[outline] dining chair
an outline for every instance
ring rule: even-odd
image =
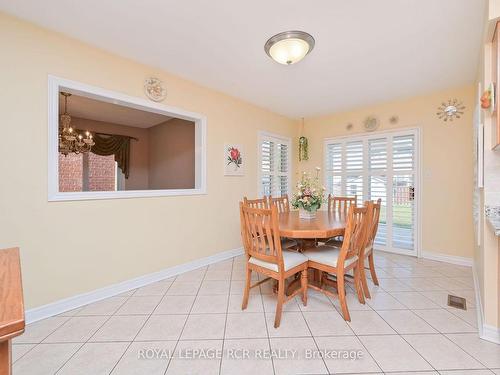
[[[341,247],[336,247],[325,245],[321,245],[317,247],[306,250],[304,254],[309,260],[309,268],[320,272],[320,281],[319,286],[311,283],[307,286],[312,289],[317,290],[329,296],[338,297],[344,319],[350,322],[350,316],[346,300],[345,283],[345,275],[352,270],[354,274],[354,284],[358,299],[360,303],[365,303],[362,285],[361,284],[361,272],[359,258],[362,250],[366,244],[367,234],[370,217],[369,218],[370,207],[356,207],[352,204],[347,212],[346,228],[344,234],[344,239]],[[324,284],[333,285],[337,290],[336,294],[329,291],[323,287]],[[327,275],[335,276],[336,281],[331,281]]]
[[[279,233],[278,211],[274,205],[269,209],[263,209],[253,208],[240,202],[241,233],[246,256],[246,278],[242,306],[242,310],[247,309],[250,289],[272,279],[277,280],[278,284],[277,295],[277,303],[274,326],[278,328],[281,320],[283,304],[294,298],[297,294],[301,294],[304,306],[307,306],[307,271],[308,261],[306,257],[300,253],[282,249]],[[290,295],[286,297],[284,280],[298,273],[301,273],[301,286]],[[252,272],[257,272],[267,277],[251,286]]]
[[[370,224],[368,229],[366,245],[363,251],[363,255],[359,261],[363,264],[359,267],[362,271],[362,281],[363,289],[365,297],[370,298],[371,297],[366,277],[365,269],[365,261],[368,257],[368,263],[371,276],[373,283],[378,286],[379,284],[375,269],[374,260],[374,254],[373,249],[375,238],[377,234],[378,227],[381,209],[381,200],[380,198],[375,202],[365,202],[365,206],[371,207],[371,217]]]
[[[350,197],[344,196],[334,196],[330,194],[328,196],[328,212],[331,213],[337,214],[340,216],[346,216],[350,207],[353,206],[357,206],[357,196]],[[342,240],[343,240],[342,236],[338,236],[324,240],[325,244],[335,246],[341,246]]]
[[[290,204],[288,196],[288,194],[286,194],[279,197],[275,197],[269,196],[268,200],[270,204],[270,205],[274,205],[278,208],[278,213],[286,213],[290,212]]]
[[[357,206],[357,196],[350,197],[344,196],[346,197],[340,196],[332,196],[330,193],[328,196],[328,211],[331,212],[347,215],[349,209],[351,205]]]
[[[275,197],[269,196],[268,201],[270,206],[276,206],[279,213],[290,213],[290,204],[289,199],[287,194],[280,197]],[[289,248],[287,249],[293,248],[297,249],[298,245],[297,241],[289,238],[282,238],[282,248]]]
[[[253,208],[266,209],[270,208],[269,207],[269,203],[268,199],[265,195],[263,198],[255,199],[251,200],[246,197],[242,198],[245,205]]]

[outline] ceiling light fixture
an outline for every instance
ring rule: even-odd
[[[287,31],[275,35],[268,39],[264,47],[267,55],[280,64],[289,65],[299,62],[301,60],[314,49],[315,42],[314,38],[308,33],[301,31]]]
[[[73,94],[65,92],[59,92],[64,98],[64,113],[60,115],[59,138],[59,152],[66,156],[71,153],[79,154],[80,153],[88,153],[95,144],[92,134],[88,131],[85,132],[85,136],[79,133],[76,129],[71,126],[71,117],[68,112],[67,107],[68,98]]]

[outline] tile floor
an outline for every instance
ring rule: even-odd
[[[372,297],[365,305],[359,304],[352,290],[347,293],[352,321],[347,323],[340,317],[338,302],[310,290],[308,306],[304,307],[299,300],[286,303],[280,329],[273,328],[276,299],[268,283],[252,290],[248,310],[241,312],[244,272],[244,258],[239,257],[190,272],[29,325],[24,335],[16,338],[13,347],[14,375],[34,374],[142,374],[307,374],[346,373],[353,374],[500,374],[500,346],[478,339],[472,272],[470,268],[379,252],[376,256],[380,286],[371,285]],[[448,292],[467,298],[468,311],[446,307]],[[320,350],[343,353],[348,350],[359,354],[356,360],[317,355]],[[193,350],[200,350],[197,359],[192,359]],[[225,354],[219,358],[218,351]]]

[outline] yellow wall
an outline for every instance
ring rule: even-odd
[[[422,159],[421,201],[422,233],[422,251],[472,258],[473,254],[472,194],[473,168],[472,143],[472,115],[474,107],[474,88],[469,86],[381,104],[332,115],[307,119],[305,123],[304,133],[309,139],[310,161],[298,163],[298,170],[312,170],[316,166],[323,166],[323,138],[362,133],[362,120],[371,114],[381,119],[380,131],[410,127],[417,127],[421,129]],[[463,101],[466,107],[465,115],[459,120],[452,123],[445,123],[437,118],[436,111],[441,102],[451,98],[457,98]],[[390,125],[389,118],[396,114],[399,118],[398,125]],[[350,131],[346,130],[347,123],[352,123],[355,127]]]
[[[4,139],[9,139],[0,146],[0,248],[20,246],[21,250],[26,307],[31,308],[223,251],[240,247],[238,202],[243,195],[257,196],[257,156],[255,152],[258,130],[265,130],[287,136],[295,135],[295,122],[257,107],[147,66],[124,59],[66,37],[5,15],[0,14],[0,44],[2,48],[0,63],[1,111],[2,115],[1,132]],[[153,75],[163,80],[168,88],[167,104],[206,115],[208,152],[207,167],[208,195],[194,196],[62,202],[47,202],[47,74],[74,80],[139,97],[143,97],[143,82],[146,77]],[[223,177],[224,143],[241,143],[246,149],[246,173],[244,177]]]

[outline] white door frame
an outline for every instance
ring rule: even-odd
[[[403,135],[413,133],[415,137],[415,153],[414,158],[415,164],[414,171],[415,177],[414,186],[416,191],[415,195],[416,205],[415,203],[416,216],[414,232],[414,250],[412,255],[421,258],[422,254],[421,244],[422,242],[421,226],[422,217],[421,212],[422,184],[422,175],[421,170],[422,162],[422,149],[421,145],[422,133],[422,127],[416,127],[401,128],[390,130],[379,131],[367,133],[358,133],[349,135],[325,138],[323,144],[324,174],[324,182],[327,178],[326,157],[327,145],[334,142],[350,140],[349,141],[363,140],[369,138],[375,138],[389,135],[393,136]],[[362,173],[364,181],[367,180],[368,172],[365,164]],[[366,193],[367,185],[363,185],[364,196]],[[381,250],[392,252],[390,249],[378,249]],[[392,159],[392,152],[389,157]],[[387,146],[392,148],[392,145]]]

